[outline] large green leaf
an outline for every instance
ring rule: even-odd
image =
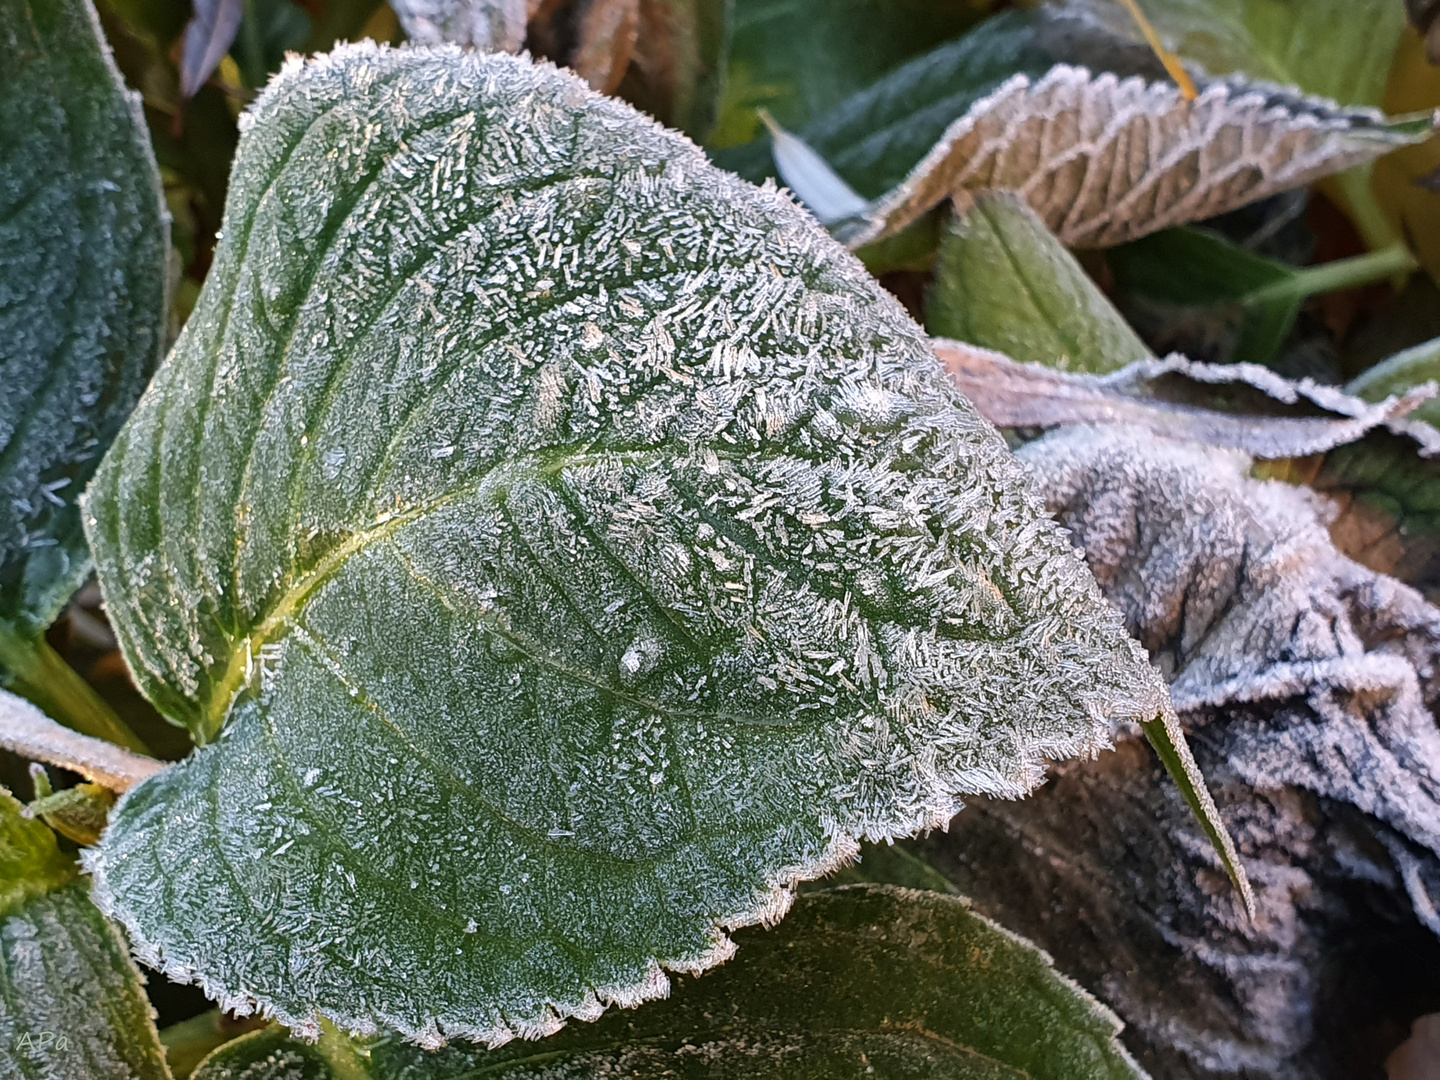
[[[715,170],[690,143],[555,69],[506,56],[354,46],[283,72],[248,116],[217,259],[192,318],[87,494],[88,524],[109,612],[141,687],[209,747],[127,793],[92,863],[98,891],[149,960],[232,1004],[314,1031],[323,1015],[356,1032],[392,1027],[430,1044],[454,1035],[498,1041],[665,992],[667,968],[698,971],[730,954],[723,929],[780,915],[791,883],[836,865],[862,836],[879,839],[946,822],[964,791],[1020,795],[1040,780],[1043,758],[1092,752],[1116,723],[1170,715],[1161,680],[1103,602],[1079,555],[1043,515],[1000,439],[956,392],[902,308],[788,199]]]
[[[930,333],[999,351],[1018,361],[1067,370],[1100,373],[1114,371],[1152,354],[1041,220],[1018,196],[1006,192],[979,195],[968,209],[952,218],[940,245],[934,279],[925,307],[926,328]]]
[[[1406,23],[1403,0],[1141,0],[1141,7],[1167,46],[1184,58],[1200,63],[1213,76],[1239,72],[1283,86],[1292,86],[1346,105],[1380,107],[1393,59]],[[1060,11],[1096,21],[1118,36],[1141,39],[1133,17],[1118,0],[1064,0]]]
[[[41,822],[20,817],[21,804],[0,787],[0,1048],[0,1080],[47,1080],[58,1077],[95,1080],[168,1080],[169,1074],[140,978],[123,939],[91,902],[86,885],[79,881],[74,861],[59,851],[54,834]]]
[[[164,346],[168,225],[156,166],[137,99],[125,91],[88,0],[0,0],[0,685],[13,685],[67,723],[140,749],[139,743],[40,639],[88,570],[89,557],[78,508],[78,495],[143,388]]]
[[[136,98],[125,91],[87,0],[0,0],[0,323],[0,633],[31,637],[46,629],[82,579],[89,561],[77,506],[77,497],[145,384],[163,348],[167,222],[157,170]]]
[[[1121,1026],[1111,1012],[1053,969],[1044,952],[971,911],[962,899],[890,887],[854,886],[807,895],[779,930],[743,932],[739,957],[714,974],[678,985],[669,1000],[568,1030],[536,1046],[513,1045],[498,1051],[448,1049],[432,1054],[391,1040],[360,1047],[327,1033],[316,1046],[298,1043],[276,1030],[246,1036],[214,1052],[195,1073],[195,1080],[323,1080],[490,1077],[500,1078],[685,1077],[721,1080],[920,1080],[1093,1080],[1144,1076],[1115,1038]]]

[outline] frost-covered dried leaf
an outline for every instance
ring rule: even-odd
[[[1087,423],[1122,424],[1144,428],[1156,434],[1277,459],[1317,454],[1354,441],[1379,428],[1386,428],[1432,400],[1433,389],[1421,389],[1371,405],[1338,390],[1305,380],[1293,382],[1252,364],[1212,365],[1195,363],[1178,356],[1140,361],[1103,376],[1055,370],[1040,364],[1020,364],[999,353],[943,339],[933,345],[959,389],[987,419],[1001,427],[1048,428]],[[1413,444],[1414,448],[1440,452],[1440,437]]]
[[[1040,80],[1017,74],[951,124],[937,144],[897,188],[875,201],[870,224],[838,231],[852,248],[893,235],[947,197],[969,190],[1018,190],[1066,246],[1100,247],[1121,243],[1160,229],[1206,218],[1375,158],[1395,148],[1428,138],[1434,127],[1430,118],[1391,121],[1372,109],[1344,109],[1326,101],[1236,79],[1205,84],[1198,99],[1186,101],[1175,86],[1057,64]]]
[[[408,38],[413,42],[432,45],[451,43],[479,49],[518,52],[525,42],[528,13],[527,0],[389,0]]]
[[[1048,957],[1001,927],[972,913],[963,899],[890,887],[853,886],[806,895],[779,929],[744,931],[738,958],[701,980],[684,980],[668,1000],[570,1029],[536,1046],[514,1045],[498,1051],[451,1048],[432,1054],[390,1041],[356,1053],[328,1036],[313,1048],[274,1031],[250,1035],[215,1052],[194,1075],[197,1080],[280,1080],[301,1074],[310,1080],[421,1078],[482,1075],[510,1080],[615,1077],[710,1080],[830,1080],[879,1076],[900,1080],[943,1077],[947,1080],[1140,1080],[1144,1075],[1115,1037],[1120,1027],[1107,1009],[1051,968]]]
[[[164,341],[167,223],[158,174],[137,98],[125,91],[88,0],[0,0],[0,237],[0,562],[0,638],[32,639],[50,625],[87,571],[89,560],[76,503],[79,494],[157,363]]]
[[[1018,796],[1040,780],[1044,758],[1094,752],[1117,723],[1169,715],[1162,684],[1095,591],[1079,557],[1040,512],[1002,441],[957,393],[903,309],[788,199],[714,169],[692,144],[560,71],[497,54],[355,46],[283,72],[248,116],[217,257],[193,316],[87,495],[88,524],[109,614],[141,687],[162,710],[214,745],[126,793],[92,864],[97,891],[149,961],[238,1008],[258,1008],[312,1033],[321,1015],[357,1032],[393,1027],[422,1042],[547,1034],[567,1018],[664,993],[664,968],[699,971],[730,954],[725,928],[780,916],[792,881],[820,874],[853,852],[856,839],[908,833],[948,819],[964,791]]]
[[[180,62],[180,82],[182,97],[193,97],[209,78],[234,43],[244,12],[244,0],[192,0],[193,14],[185,29]]]
[[[934,336],[962,341],[1004,354],[1022,363],[1101,374],[1150,357],[1150,352],[1072,256],[1021,199],[1011,193],[989,192],[959,203],[941,241],[933,281],[925,305],[926,328]]]
[[[601,93],[612,93],[618,87],[628,68],[637,39],[639,27],[639,0],[587,0],[578,16],[578,40],[568,65],[594,89]]]
[[[1440,733],[1433,711],[1440,694],[1440,612],[1407,587],[1338,555],[1326,534],[1322,503],[1304,489],[1249,479],[1250,458],[1118,427],[1063,429],[1021,449],[1050,507],[1083,548],[1105,591],[1166,675],[1257,886],[1258,917],[1246,922],[1224,893],[1214,858],[1175,798],[1159,788],[1139,748],[1073,767],[1024,804],[987,803],[955,824],[957,862],[942,867],[986,909],[1037,938],[1120,1012],[1156,1074],[1180,1078],[1243,1075],[1291,1079],[1363,1075],[1340,1049],[1374,1022],[1377,1008],[1405,1008],[1397,956],[1437,956],[1434,913],[1440,869]]]
[[[20,817],[21,805],[0,787],[0,1047],[0,1076],[7,1080],[39,1080],[57,1077],[102,1080],[169,1080],[170,1075],[137,970],[120,935],[94,906],[72,860],[59,852],[54,834],[42,823]]]

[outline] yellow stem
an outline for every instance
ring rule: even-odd
[[[1120,0],[1137,24],[1150,47],[1177,85],[1186,101],[1194,101],[1198,96],[1198,91],[1193,81],[1177,56],[1164,46],[1158,34],[1140,7],[1137,0]]]

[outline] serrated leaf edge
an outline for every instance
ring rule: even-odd
[[[1059,63],[1037,81],[1025,74],[1013,75],[952,123],[932,148],[899,185],[871,203],[868,215],[861,223],[845,223],[835,234],[852,251],[895,234],[951,195],[953,183],[933,183],[954,145],[971,133],[986,115],[1020,95],[1041,95],[1065,84],[1142,91],[1159,106],[1172,109],[1187,104],[1179,88],[1170,83],[1153,83],[1139,76],[1121,77],[1105,71],[1095,76],[1089,68]],[[1286,118],[1295,129],[1310,128],[1372,139],[1376,143],[1373,155],[1357,155],[1353,164],[1429,137],[1440,123],[1440,109],[1421,127],[1422,116],[1391,118],[1375,108],[1341,106],[1328,99],[1267,82],[1231,77],[1206,83],[1191,107],[1214,104],[1219,99],[1232,99],[1237,103],[1247,103],[1253,96],[1265,100],[1277,97],[1312,109],[1301,113],[1277,103],[1265,110],[1265,117]],[[1298,171],[1286,184],[1294,188],[1336,170],[1329,167],[1312,169]]]

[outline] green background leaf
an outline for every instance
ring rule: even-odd
[[[612,1075],[730,1080],[839,1080],[850,1077],[883,1080],[1093,1080],[1144,1076],[1115,1038],[1120,1026],[1109,1011],[1051,968],[1048,956],[970,910],[963,899],[888,887],[854,886],[807,895],[778,930],[745,930],[739,957],[714,973],[678,984],[670,999],[570,1029],[535,1046],[514,1044],[496,1051],[448,1049],[431,1054],[392,1040],[357,1048],[328,1033],[316,1046],[296,1043],[280,1031],[256,1032],[219,1049],[200,1066],[194,1080],[335,1080],[480,1076],[555,1080]]]
[[[85,506],[108,611],[141,685],[162,710],[214,744],[128,793],[92,862],[98,890],[148,960],[220,997],[314,1030],[320,1015],[358,1032],[393,1027],[422,1040],[528,1034],[664,991],[662,968],[700,970],[728,954],[724,929],[783,913],[789,883],[833,868],[861,836],[882,839],[946,822],[968,790],[1018,796],[1040,780],[1043,759],[1093,751],[1119,720],[1150,721],[1168,708],[1162,683],[1106,604],[1070,543],[1042,517],[1005,445],[959,396],[901,307],[789,200],[714,170],[691,144],[561,73],[513,58],[353,47],[286,71],[249,115],[217,259],[192,318],[91,488]]]
[[[1077,262],[1017,194],[987,192],[976,197],[970,209],[953,217],[940,243],[933,283],[926,302],[926,328],[931,334],[999,351],[1018,361],[1098,374],[1115,370],[1152,355]]]
[[[33,637],[49,625],[85,574],[89,562],[77,507],[78,495],[142,389],[163,348],[167,227],[159,180],[137,103],[125,90],[85,0],[0,0],[0,176],[0,399],[0,631]]]
[[[41,822],[20,817],[21,804],[0,787],[0,1049],[0,1077],[4,1080],[47,1080],[51,1077],[99,1078],[122,1077],[132,1080],[169,1080],[150,1005],[123,938],[92,904],[86,884],[78,880],[74,861],[59,851],[54,834]]]

